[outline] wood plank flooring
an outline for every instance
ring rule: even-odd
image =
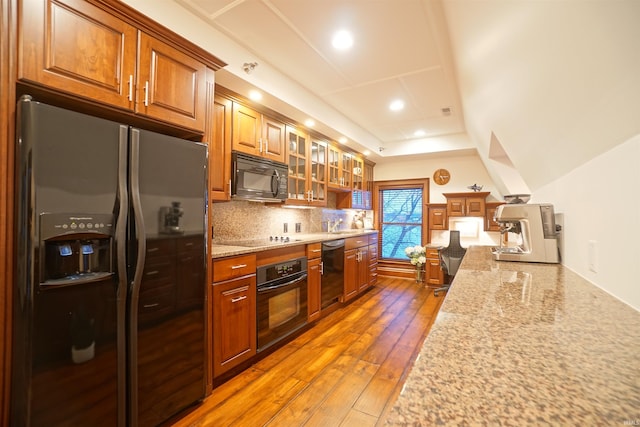
[[[379,277],[377,285],[352,303],[322,319],[312,328],[230,380],[213,390],[213,394],[194,410],[172,425],[181,427],[220,426],[273,426],[356,426],[361,427],[382,425],[386,414],[391,408],[417,355],[445,296],[434,297],[432,289],[415,284],[413,280],[383,277]]]

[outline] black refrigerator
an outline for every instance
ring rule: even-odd
[[[183,409],[205,398],[205,327],[207,180],[207,147],[203,144],[163,135],[34,101],[25,95],[17,103],[16,174],[16,260],[13,293],[11,424],[17,426],[151,426],[161,424]]]

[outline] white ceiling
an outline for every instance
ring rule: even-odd
[[[478,155],[500,194],[531,193],[640,133],[640,0],[153,0],[121,0],[212,53],[229,65],[216,72],[216,82],[243,95],[252,87],[265,91],[264,105],[302,123],[309,115],[316,120],[316,129],[334,140],[346,135],[349,147],[362,152],[371,149],[370,160],[399,168],[408,157],[436,159],[466,155]],[[355,44],[349,55],[335,53],[329,45],[333,31],[348,25],[355,33]],[[408,107],[398,115],[388,112],[388,103],[395,97],[404,97]],[[251,75],[241,70],[245,62],[259,62]],[[414,139],[411,134],[420,126],[430,136]],[[441,108],[451,107],[451,116],[442,116]]]
[[[251,74],[260,74],[265,67],[273,68],[296,82],[370,134],[371,138],[357,141],[362,147],[382,155],[439,152],[470,148],[468,139],[460,136],[466,131],[450,52],[447,31],[440,3],[426,0],[175,0],[252,54],[246,61],[259,63]],[[338,29],[348,29],[354,34],[354,45],[349,52],[336,51],[331,44],[332,35]],[[234,68],[228,75],[223,69],[217,81],[236,90],[246,90],[249,86],[237,78],[239,71]],[[404,99],[405,110],[392,113],[388,107],[393,99]],[[320,128],[327,136],[337,138],[340,132]],[[421,138],[413,135],[418,129],[426,133]]]

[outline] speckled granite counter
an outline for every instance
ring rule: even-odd
[[[368,235],[377,232],[376,230],[355,229],[351,231],[345,231],[333,233],[325,233],[296,234],[291,236],[291,240],[285,243],[267,243],[267,238],[263,246],[252,245],[250,246],[244,246],[233,243],[225,242],[214,242],[211,247],[211,256],[215,259],[230,256],[239,255],[290,246],[303,245],[311,243]]]
[[[563,426],[640,425],[640,313],[609,295],[561,265],[493,261],[488,247],[470,247],[403,389],[386,421],[386,425],[403,426],[461,425],[518,426],[542,425]]]

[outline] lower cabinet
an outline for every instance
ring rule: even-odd
[[[308,279],[307,277],[308,291],[307,293],[308,297],[308,321],[311,322],[320,318],[321,312],[321,284],[322,270],[321,247],[321,243],[307,244],[307,259],[308,257],[307,269]]]
[[[444,274],[441,267],[438,248],[427,248],[426,253],[426,257],[427,261],[425,267],[426,279],[426,283],[430,285],[442,285],[444,282]]]
[[[214,378],[248,360],[256,354],[257,347],[256,324],[256,280],[255,255],[224,259],[213,263],[214,279],[212,296],[213,302],[213,374]]]
[[[344,291],[342,301],[347,302],[369,287],[370,283],[369,244],[369,236],[360,236],[346,239],[345,245],[344,280]]]

